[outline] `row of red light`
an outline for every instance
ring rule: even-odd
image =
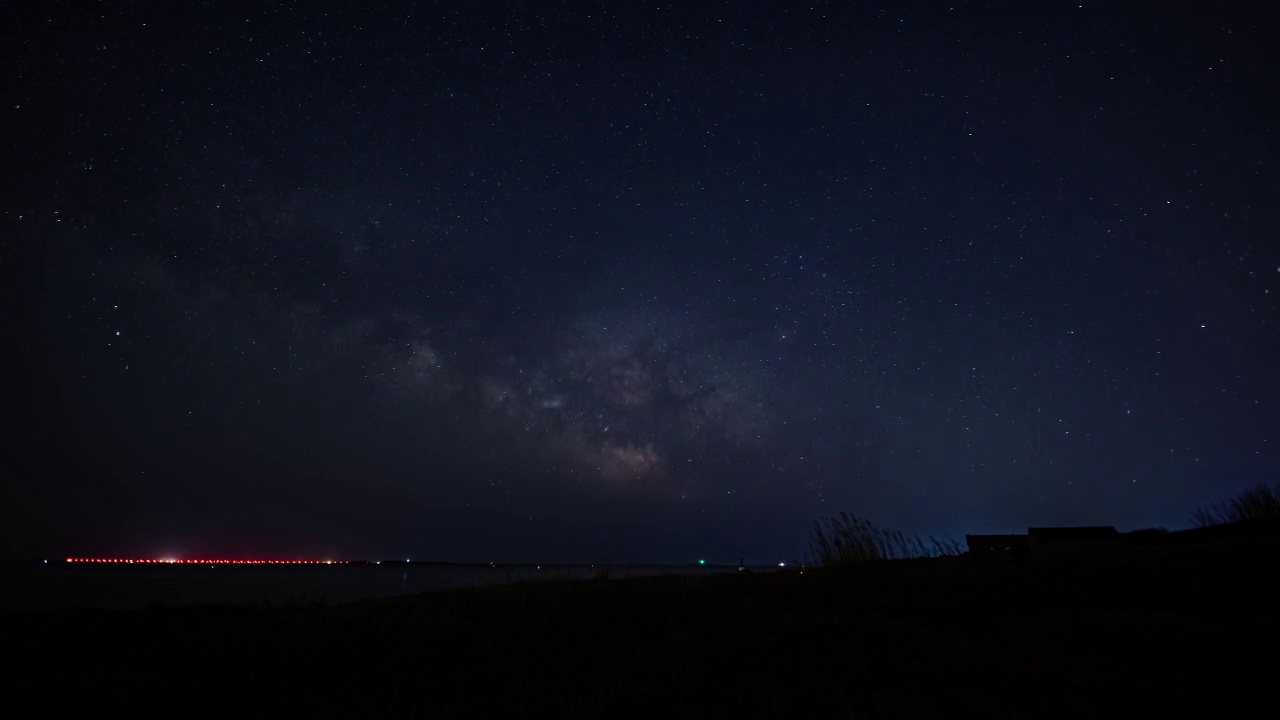
[[[136,559],[114,558],[82,558],[68,557],[65,562],[70,563],[123,564],[179,564],[242,565],[306,565],[329,564],[347,564],[349,561],[315,560],[247,560],[225,559]]]

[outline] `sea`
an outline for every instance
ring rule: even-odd
[[[741,572],[768,572],[778,568],[707,565],[559,565],[450,564],[390,561],[325,565],[112,565],[74,564],[50,560],[0,565],[0,576],[6,589],[0,593],[0,612],[53,612],[70,609],[144,610],[151,608],[206,606],[252,606],[331,605],[366,599],[396,597],[450,589],[561,579],[623,578],[674,575],[710,575]]]

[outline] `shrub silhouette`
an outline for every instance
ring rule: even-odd
[[[1193,524],[1199,527],[1215,526],[1260,519],[1280,517],[1280,482],[1273,487],[1263,483],[1242,492],[1234,498],[1198,508],[1193,513],[1191,519]]]

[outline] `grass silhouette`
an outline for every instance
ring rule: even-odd
[[[1265,484],[1260,484],[1242,492],[1233,498],[1197,508],[1192,515],[1192,523],[1198,527],[1207,527],[1260,520],[1280,518],[1280,483],[1273,487]]]
[[[962,544],[950,538],[929,537],[927,543],[918,536],[882,528],[867,519],[842,512],[838,516],[822,518],[814,522],[809,547],[812,563],[824,566],[832,566],[855,562],[955,556],[965,552]]]

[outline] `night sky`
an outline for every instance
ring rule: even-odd
[[[564,561],[771,562],[799,556],[812,518],[845,510],[906,531],[954,535],[1058,524],[1184,527],[1194,506],[1276,478],[1280,467],[1280,260],[1274,45],[1261,16],[1208,3],[943,4],[919,10],[828,3],[63,3],[5,2],[3,251],[5,325],[2,552],[9,556],[326,553],[349,558]]]

